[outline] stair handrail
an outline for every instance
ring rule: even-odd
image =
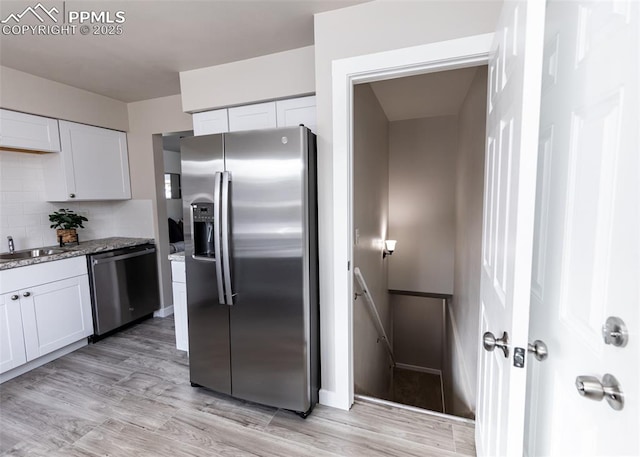
[[[396,364],[395,360],[390,342],[387,336],[376,306],[365,280],[359,268],[355,266],[354,270],[354,274],[356,278],[366,302],[369,306],[369,310],[374,318],[374,323],[380,339],[385,343],[385,347],[394,368]]]

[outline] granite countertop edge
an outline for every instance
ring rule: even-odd
[[[184,262],[185,260],[185,253],[184,251],[180,251],[180,252],[173,253],[168,255],[169,260],[172,261]]]
[[[47,256],[14,260],[0,260],[0,271],[64,259],[73,257],[89,255],[90,254],[149,243],[156,243],[153,238],[108,237],[108,238],[84,241],[75,246],[67,246],[60,248],[58,245],[42,247],[42,249],[48,249],[63,250],[63,252]]]

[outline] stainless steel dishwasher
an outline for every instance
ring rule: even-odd
[[[153,244],[145,244],[92,254],[87,256],[88,262],[92,300],[95,340],[122,326],[151,314],[158,309],[160,304],[156,249]]]

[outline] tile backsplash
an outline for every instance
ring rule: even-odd
[[[16,250],[39,247],[56,244],[55,230],[50,228],[48,217],[50,213],[61,208],[68,208],[87,217],[89,221],[84,223],[85,229],[77,229],[80,240],[98,239],[112,236],[141,237],[153,238],[153,209],[151,200],[104,201],[96,202],[47,202],[44,191],[44,169],[41,155],[35,154],[0,151],[0,252],[7,251],[6,238],[10,234],[14,239]]]

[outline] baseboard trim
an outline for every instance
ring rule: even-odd
[[[0,384],[26,373],[74,351],[88,345],[87,337],[83,339],[59,349],[36,359],[28,362],[7,372],[0,374]]]
[[[411,406],[406,405],[386,400],[360,395],[355,395],[356,402],[368,403],[401,409],[436,417],[467,424],[475,426],[475,421],[470,419],[459,417]]]
[[[344,410],[349,410],[352,405],[348,405],[348,401],[346,401],[334,392],[323,389],[320,389],[319,394],[319,404]]]
[[[161,308],[153,313],[153,316],[156,317],[164,318],[174,314],[174,306],[172,305],[167,307]]]
[[[398,368],[412,371],[421,372],[437,375],[442,376],[442,371],[440,370],[426,367],[413,365],[409,364],[401,363],[399,363],[398,362],[394,365]]]

